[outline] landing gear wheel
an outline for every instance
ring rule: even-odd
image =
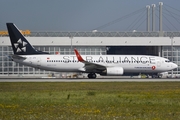
[[[89,73],[88,76],[88,78],[93,79],[95,79],[97,77],[95,73]]]

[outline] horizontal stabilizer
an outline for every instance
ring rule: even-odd
[[[11,55],[12,59],[20,59],[25,60],[26,58],[27,57],[23,57],[18,55],[12,55],[12,57]]]

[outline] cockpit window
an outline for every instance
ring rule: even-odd
[[[165,60],[165,62],[169,63],[170,61],[169,60]]]

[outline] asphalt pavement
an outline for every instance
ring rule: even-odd
[[[148,78],[150,79],[134,78],[99,78],[95,79],[81,78],[0,78],[0,82],[180,82],[180,79],[174,79],[176,78],[172,79],[168,78],[164,79],[160,78],[156,79]]]

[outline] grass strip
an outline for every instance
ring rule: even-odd
[[[23,82],[15,83],[17,82],[8,83],[0,83],[0,119],[5,120],[13,119],[17,120],[22,119],[30,120],[35,119],[41,120],[58,119],[96,119],[100,120],[125,119],[156,119],[154,120],[165,119],[172,120],[176,119],[180,119],[180,82],[73,82],[69,83],[61,82],[33,82],[27,83]]]

